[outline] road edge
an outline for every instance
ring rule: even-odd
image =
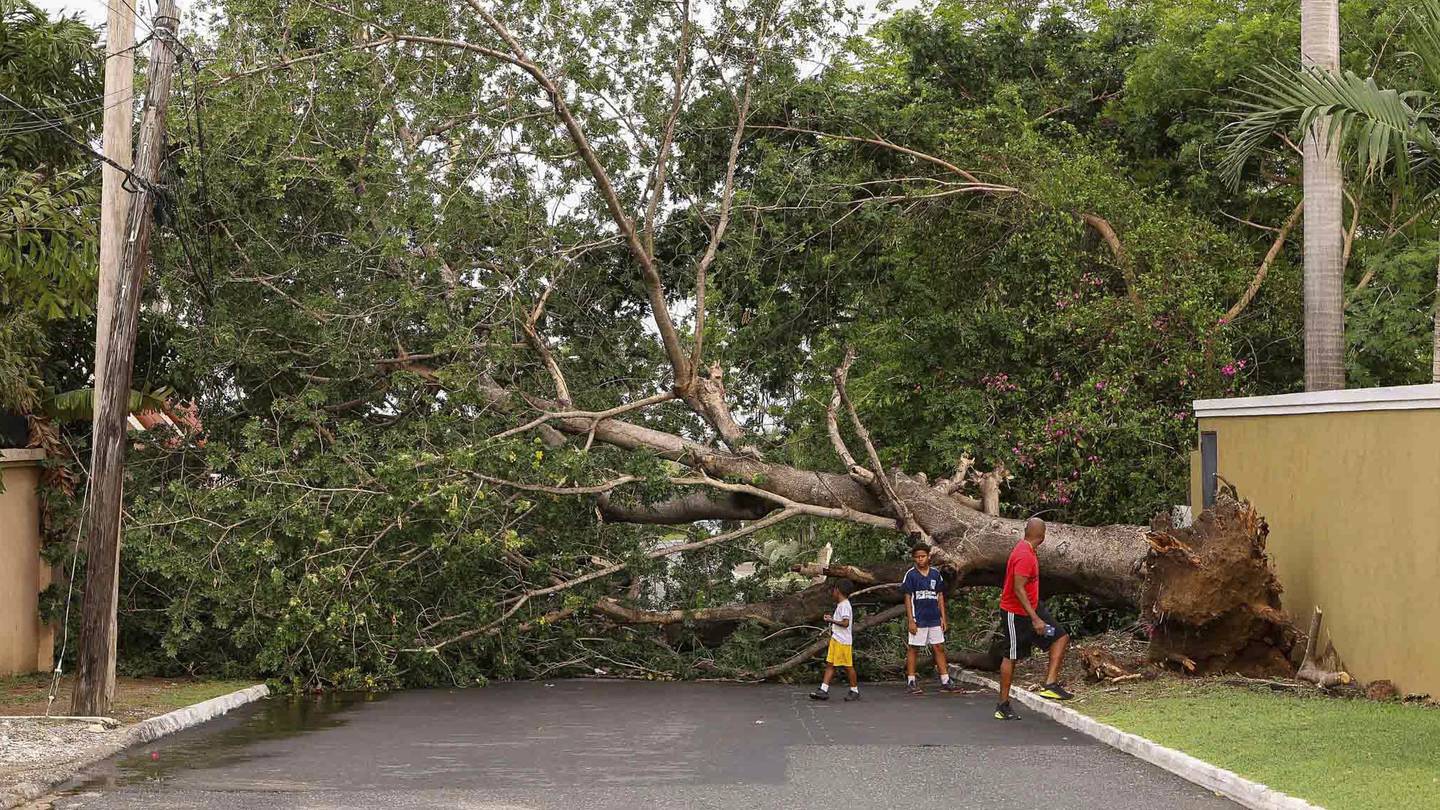
[[[117,739],[91,749],[85,757],[66,763],[52,775],[37,781],[23,782],[5,789],[0,795],[0,810],[8,810],[41,797],[68,780],[80,770],[133,746],[144,744],[176,732],[199,725],[269,695],[270,691],[267,685],[258,684],[138,722],[124,729],[124,734]]]
[[[1251,810],[1324,810],[1319,806],[1273,789],[1180,751],[1166,747],[1148,739],[1100,722],[1080,712],[1018,687],[1012,688],[1011,697],[1030,710],[1046,716],[1067,727],[1123,752],[1150,763],[1199,786],[1228,798]],[[998,691],[999,684],[994,680],[964,669],[959,669],[959,680]]]

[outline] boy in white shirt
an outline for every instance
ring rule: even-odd
[[[830,686],[836,667],[843,667],[847,670],[850,688],[844,699],[847,702],[860,700],[857,672],[853,660],[853,609],[847,596],[855,590],[851,580],[841,579],[832,583],[831,594],[837,604],[833,614],[826,614],[823,618],[831,627],[831,637],[828,648],[824,673],[820,687],[809,695],[814,700],[828,700]]]

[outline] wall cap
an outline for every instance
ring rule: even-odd
[[[37,448],[0,448],[0,466],[17,466],[37,464],[44,461],[46,457],[45,450]]]
[[[1196,418],[1209,418],[1396,410],[1440,409],[1440,384],[1418,385],[1339,390],[1238,398],[1197,400],[1192,404]]]

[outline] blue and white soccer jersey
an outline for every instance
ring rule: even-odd
[[[912,566],[906,573],[901,583],[902,591],[910,596],[917,632],[908,634],[908,643],[913,646],[927,646],[944,643],[939,596],[944,592],[944,580],[939,571],[933,567],[923,574]]]

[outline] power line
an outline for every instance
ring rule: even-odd
[[[12,99],[0,91],[0,99],[14,106],[23,112],[46,124],[48,128],[54,129],[65,139],[83,151],[124,174],[129,182],[133,182],[153,193],[160,194],[160,189],[109,158],[74,136],[59,123],[45,118],[36,111]]]

